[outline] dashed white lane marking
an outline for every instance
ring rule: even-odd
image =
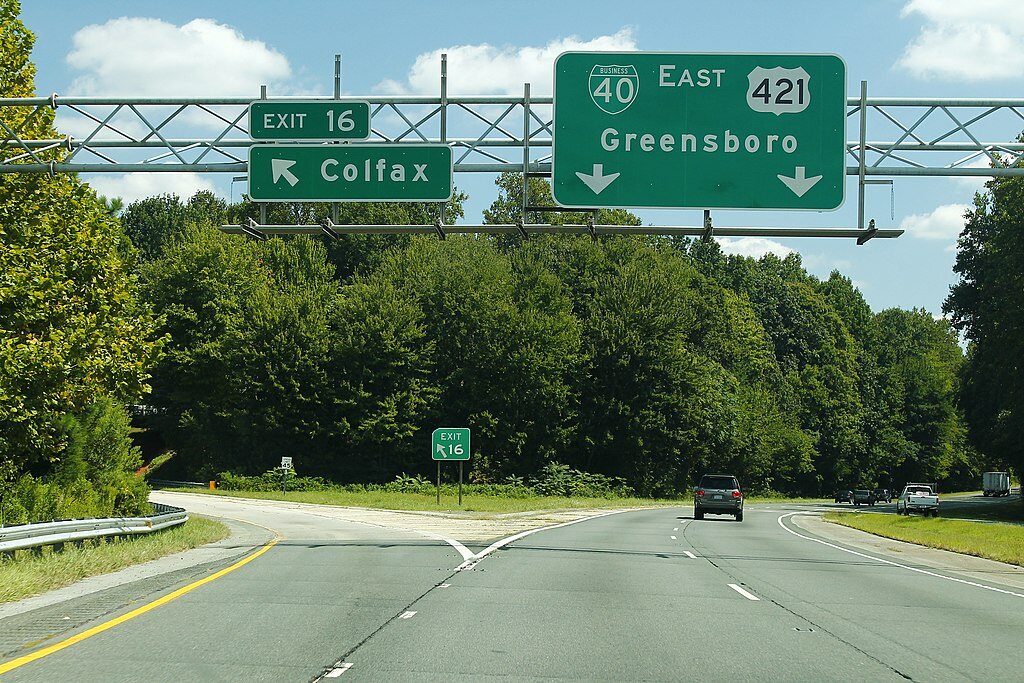
[[[671,535],[670,538],[673,540],[677,540],[677,537],[675,535]]]
[[[464,562],[454,569],[456,571],[464,571],[472,569],[482,559],[493,552],[515,541],[538,532],[556,529],[599,518],[621,513],[635,511],[635,509],[624,509],[622,510],[614,510],[582,518],[548,526],[540,527],[521,532],[497,541],[478,553],[465,557]]]
[[[406,611],[399,616],[400,619],[407,619],[412,618],[416,613],[417,615],[417,611]]]
[[[912,571],[930,576],[1003,594],[1024,598],[1024,593],[1019,593],[994,587],[963,579],[944,575],[873,556],[849,549],[818,539],[798,533],[787,527],[783,522],[784,518],[799,514],[810,514],[808,513],[789,513],[780,516],[777,520],[778,524],[788,532],[800,538],[811,541],[845,552],[867,559]]]
[[[678,529],[680,528],[677,527],[673,528],[673,531],[678,531]]]
[[[342,674],[353,666],[353,664],[346,662],[332,669],[332,670],[325,674],[324,678],[336,678],[342,675]]]
[[[736,591],[749,600],[755,601],[759,601],[761,599],[747,591],[739,585],[730,583],[728,586]]]
[[[692,559],[696,559],[696,555],[689,551],[685,551],[684,549],[683,553]]]
[[[451,584],[447,583],[443,583],[438,585],[438,588],[446,588],[450,587]]]

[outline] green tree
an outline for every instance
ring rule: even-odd
[[[943,306],[954,326],[968,341],[967,361],[963,369],[961,401],[969,427],[971,440],[990,462],[1014,467],[1019,477],[1024,478],[1024,453],[1020,446],[1020,436],[1024,431],[1024,377],[1021,372],[1021,360],[1024,356],[1024,301],[1021,275],[1024,271],[1024,243],[1020,240],[1024,217],[1024,179],[1017,177],[1000,177],[987,182],[987,193],[976,195],[974,208],[965,215],[965,228],[959,238],[955,271],[959,277]]]
[[[134,402],[148,391],[149,369],[158,355],[162,341],[154,336],[155,316],[137,297],[137,285],[118,249],[125,239],[119,225],[93,191],[75,177],[34,174],[3,174],[0,178],[0,422],[0,451],[18,473],[48,478],[73,459],[65,423],[69,416],[81,416],[92,404],[107,397],[118,403]],[[35,38],[18,19],[19,2],[1,0],[0,5],[0,97],[34,97],[34,67],[28,58]],[[30,121],[12,108],[0,107],[0,121],[28,137],[55,137],[52,111],[43,107]],[[85,491],[91,483],[82,479]]]
[[[444,241],[417,237],[405,251],[394,253],[372,276],[393,282],[406,296],[415,300],[424,313],[424,325],[434,343],[431,359],[431,378],[440,393],[428,424],[466,424],[475,430],[473,471],[478,478],[494,478],[533,472],[565,447],[567,424],[575,411],[568,394],[567,379],[573,373],[579,342],[579,330],[559,282],[526,260],[515,269],[489,240],[454,237]],[[533,305],[542,296],[545,306]],[[426,429],[421,438],[430,437]]]

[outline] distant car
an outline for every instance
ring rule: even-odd
[[[737,522],[743,520],[743,495],[736,476],[730,475],[715,474],[703,476],[695,492],[694,501],[694,518],[698,520],[703,519],[705,514],[733,514]]]
[[[853,505],[858,506],[862,504],[866,504],[872,506],[875,504],[875,497],[873,491],[866,489],[855,489],[853,492],[852,501]]]
[[[878,502],[891,503],[892,500],[892,496],[889,489],[875,489],[874,492],[875,501]]]
[[[852,490],[845,489],[835,491],[835,503],[853,503],[853,494]]]

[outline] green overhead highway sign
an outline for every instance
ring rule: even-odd
[[[422,201],[446,201],[451,198],[453,189],[451,148],[445,145],[414,144],[302,145],[269,144],[252,146],[249,151],[248,168],[249,197],[254,201],[285,202],[385,201],[401,202]]]
[[[438,428],[433,431],[431,453],[434,460],[443,460],[462,461],[470,459],[470,428]]]
[[[320,141],[365,140],[370,136],[370,107],[367,101],[323,100],[259,100],[251,103],[248,109],[250,138],[259,141]]]
[[[558,204],[569,207],[620,207],[832,210],[840,206],[844,200],[846,71],[844,62],[835,55],[623,53],[566,52],[556,59],[554,74],[553,195]]]

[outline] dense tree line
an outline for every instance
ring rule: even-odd
[[[88,185],[69,175],[1,174],[0,179],[0,523],[49,518],[135,512],[146,505],[147,487],[134,473],[142,463],[129,438],[130,425],[123,405],[138,400],[147,389],[148,372],[165,341],[155,331],[155,316],[138,296],[132,247],[115,219]],[[35,38],[18,19],[19,5],[15,0],[0,0],[0,97],[33,97],[35,69],[28,57]],[[0,122],[27,137],[56,138],[52,110],[0,107]],[[45,162],[53,153],[39,152]]]
[[[971,485],[981,469],[956,402],[963,355],[951,325],[922,310],[873,312],[849,279],[836,272],[823,281],[807,273],[797,255],[756,259],[724,255],[715,242],[640,237],[408,237],[298,237],[260,242],[222,234],[214,225],[253,214],[257,207],[198,196],[187,202],[161,196],[128,205],[123,218],[128,234],[154,236],[145,225],[171,225],[140,265],[145,300],[164,317],[157,335],[171,339],[153,372],[155,420],[184,473],[203,478],[225,470],[257,475],[290,454],[303,473],[345,482],[387,480],[401,473],[428,473],[429,432],[437,425],[466,424],[475,431],[471,478],[488,483],[532,476],[551,461],[623,479],[641,494],[681,493],[705,470],[735,471],[753,490],[814,494],[856,484],[886,486],[910,480],[940,481],[945,486]],[[361,205],[346,207],[346,222],[430,221],[432,206]],[[484,217],[492,223],[519,220],[521,179],[509,173],[498,179],[499,195]],[[278,205],[276,221],[317,222],[327,207]],[[530,179],[531,205],[551,202],[546,181]],[[603,212],[600,221],[639,225],[637,217],[622,210]],[[545,211],[543,220],[578,222],[583,216]],[[444,210],[453,217],[461,213],[461,196]]]
[[[1024,481],[1024,450],[1019,443],[1024,430],[1024,239],[1024,177],[997,177],[986,184],[987,192],[976,195],[974,208],[965,215],[966,225],[959,239],[955,271],[959,277],[944,305],[956,328],[962,331],[968,341],[968,351],[962,374],[962,402],[972,443],[988,456],[992,465],[1015,469],[1019,481]]]

